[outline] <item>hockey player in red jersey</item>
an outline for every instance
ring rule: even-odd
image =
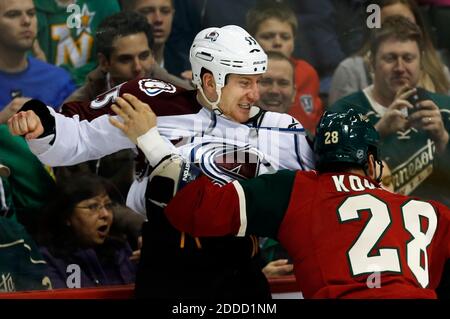
[[[244,181],[236,181],[220,188],[204,176],[192,182],[179,191],[170,202],[165,211],[168,218],[175,227],[196,236],[214,236],[230,234],[241,236],[252,234],[277,238],[292,257],[297,281],[305,298],[436,298],[435,290],[440,280],[444,265],[450,254],[450,210],[440,203],[395,194],[382,189],[379,185],[376,166],[382,165],[377,152],[379,137],[373,126],[351,109],[345,113],[326,113],[322,118],[318,127],[314,146],[317,157],[317,171],[282,171]],[[164,165],[172,171],[162,170],[158,176],[177,176],[176,160]]]

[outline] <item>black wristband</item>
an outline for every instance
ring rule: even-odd
[[[26,111],[31,110],[39,117],[41,122],[44,129],[44,132],[39,138],[47,136],[51,134],[55,134],[55,120],[48,109],[45,103],[41,101],[36,99],[31,100],[26,102],[21,109],[21,111]]]

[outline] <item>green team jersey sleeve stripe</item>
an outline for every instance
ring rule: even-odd
[[[165,214],[174,227],[195,236],[218,236],[234,234],[240,236],[249,234],[277,238],[278,230],[288,208],[293,185],[296,175],[294,171],[285,170],[272,174],[267,174],[244,181],[230,183],[222,187],[214,184],[205,175],[187,185],[170,201],[165,210]]]
[[[246,218],[246,229],[245,233],[277,238],[278,230],[281,223],[288,208],[290,200],[292,189],[296,174],[295,171],[283,170],[273,174],[268,174],[262,175],[256,178],[238,182],[242,188],[245,195],[242,200],[241,195],[236,187],[236,181],[234,184],[239,197],[241,218],[241,228],[243,228],[242,221],[242,216],[245,212]],[[245,209],[241,208],[245,204]]]
[[[234,181],[233,184],[237,193],[239,202],[240,223],[240,225],[239,230],[236,236],[241,237],[245,236],[245,234],[247,226],[246,205],[245,195],[244,191],[242,187],[239,183],[238,181]]]

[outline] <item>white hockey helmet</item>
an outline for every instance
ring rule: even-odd
[[[241,27],[234,25],[228,25],[220,28],[214,27],[205,29],[199,32],[194,40],[190,50],[190,60],[192,69],[193,77],[192,81],[197,87],[201,87],[201,71],[202,67],[210,71],[213,74],[218,90],[225,85],[225,79],[227,74],[261,74],[265,72],[267,68],[267,56],[262,48],[252,36]]]

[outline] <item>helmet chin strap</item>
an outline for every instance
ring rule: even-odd
[[[210,101],[206,96],[201,85],[198,85],[198,89],[202,96],[204,98],[211,108],[216,115],[222,116],[229,119],[229,117],[224,114],[223,110],[219,107],[219,103],[221,98],[221,87],[220,87],[216,85],[217,100],[214,102]]]

